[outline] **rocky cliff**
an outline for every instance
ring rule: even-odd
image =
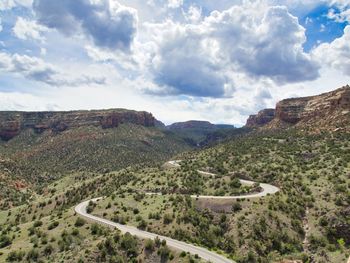
[[[62,112],[0,112],[0,138],[3,140],[9,140],[16,136],[26,129],[32,129],[37,133],[41,133],[45,131],[50,131],[54,133],[62,132],[68,129],[86,126],[98,126],[104,129],[110,128],[114,128],[123,123],[131,123],[148,127],[155,126],[156,120],[151,113],[132,111],[120,109],[113,109],[109,110],[76,111]]]
[[[246,126],[251,127],[263,126],[265,128],[279,128],[293,126],[315,130],[334,130],[338,129],[349,130],[350,116],[350,87],[348,85],[333,91],[314,96],[298,98],[285,99],[277,103],[274,118],[269,119],[263,111],[260,112],[256,115],[249,117]]]
[[[275,115],[275,109],[265,109],[260,111],[255,115],[250,115],[247,121],[246,126],[247,127],[253,128],[254,127],[259,127],[264,125],[268,123],[274,119]]]

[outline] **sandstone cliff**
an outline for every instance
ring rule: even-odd
[[[262,126],[266,129],[281,128],[292,126],[299,127],[303,129],[318,131],[325,130],[336,130],[340,129],[350,131],[349,122],[350,124],[350,86],[347,85],[339,89],[329,92],[314,96],[298,98],[285,99],[277,103],[274,118],[270,119],[265,117],[264,111],[259,112],[259,114],[251,116],[248,120],[246,126],[251,127],[255,127]]]
[[[260,111],[255,115],[250,115],[247,121],[246,126],[251,128],[255,127],[259,127],[264,125],[268,123],[274,119],[275,115],[275,109],[265,109]]]
[[[113,109],[109,110],[76,111],[62,112],[0,112],[0,138],[3,140],[9,140],[16,136],[26,129],[32,129],[37,133],[41,133],[45,131],[50,131],[56,133],[69,129],[85,126],[99,126],[105,129],[110,128],[114,128],[123,123],[131,123],[148,127],[155,126],[156,120],[151,113],[143,112],[139,112],[120,109]]]

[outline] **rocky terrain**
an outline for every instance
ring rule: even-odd
[[[333,91],[315,96],[286,99],[277,103],[275,110],[269,109],[261,111],[256,115],[250,116],[246,124],[247,127],[259,127],[263,126],[266,128],[280,128],[292,126],[295,126],[303,129],[315,131],[326,130],[338,130],[340,129],[349,130],[350,104],[350,87],[348,85]]]
[[[275,109],[265,109],[260,111],[255,115],[250,115],[246,123],[246,127],[251,127],[251,128],[255,127],[259,127],[264,125],[272,121],[275,117]]]
[[[156,125],[156,120],[151,113],[143,112],[139,112],[120,109],[112,109],[110,110],[76,111],[64,112],[0,112],[0,138],[6,141],[11,139],[18,135],[23,131],[27,129],[32,129],[37,133],[41,133],[45,131],[49,131],[54,133],[58,133],[73,128],[77,128],[87,126],[92,126],[101,127],[105,129],[118,127],[119,124],[126,123],[130,123],[147,127],[152,127]]]

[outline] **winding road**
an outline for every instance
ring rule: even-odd
[[[201,258],[210,262],[219,263],[232,263],[235,262],[225,257],[207,249],[187,243],[173,239],[168,237],[155,234],[150,232],[144,231],[132,226],[124,225],[102,218],[92,215],[87,213],[86,209],[90,201],[96,202],[104,197],[97,198],[85,201],[77,205],[75,208],[76,213],[83,217],[101,224],[111,227],[117,228],[124,234],[128,232],[142,239],[154,239],[157,237],[162,240],[165,240],[168,246],[178,250],[188,252],[194,255],[198,254],[197,255]],[[258,193],[244,195],[238,196],[210,196],[192,195],[191,198],[214,199],[232,199],[253,198],[257,198],[265,196],[269,194],[274,194],[279,191],[279,188],[268,184],[260,183],[260,187],[264,190]],[[168,164],[176,167],[180,166],[179,160],[175,161],[169,161]],[[240,180],[242,184],[251,185],[256,182],[244,180]],[[199,173],[207,175],[216,175],[214,174],[198,170]],[[154,194],[153,192],[148,194]]]

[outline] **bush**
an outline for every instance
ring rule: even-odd
[[[51,230],[56,228],[59,224],[59,222],[57,221],[55,221],[51,223],[48,225],[48,230]]]
[[[145,242],[145,249],[148,251],[153,251],[154,249],[154,245],[155,247],[154,241],[150,239],[147,239]]]
[[[160,256],[162,261],[166,261],[169,257],[170,253],[170,249],[166,246],[163,246],[159,248],[158,253]]]
[[[147,227],[147,223],[143,218],[138,224],[138,228],[141,229],[145,229]]]
[[[6,261],[11,262],[22,261],[23,257],[24,259],[25,253],[26,252],[20,251],[11,251],[8,255],[6,259]]]
[[[33,225],[33,227],[36,227],[34,228],[39,227],[43,225],[42,221],[38,220],[40,221],[35,221]]]
[[[75,223],[76,228],[77,227],[80,227],[84,225],[86,222],[85,220],[79,217],[78,217]]]
[[[242,207],[240,203],[239,202],[235,202],[232,206],[232,210],[233,212],[237,212],[243,209],[242,208]]]
[[[27,260],[30,261],[37,261],[39,257],[39,252],[35,249],[33,249],[29,251],[26,257]]]
[[[173,220],[173,218],[171,214],[165,214],[163,217],[163,223],[166,224],[170,224]]]
[[[133,211],[134,214],[138,214],[139,213],[139,209],[138,208],[134,208]]]
[[[54,250],[53,246],[51,244],[47,245],[44,249],[44,251],[43,251],[46,256],[51,255]]]
[[[120,243],[121,247],[121,248],[125,250],[129,256],[131,255],[136,256],[137,254],[137,241],[130,233],[126,233],[121,239]]]
[[[103,232],[101,227],[96,223],[94,223],[93,225],[92,223],[91,230],[91,234],[94,235],[101,235],[102,233]]]
[[[3,248],[8,246],[11,245],[12,241],[11,241],[10,237],[9,237],[6,235],[2,235],[0,238],[0,248]]]
[[[72,230],[72,235],[74,236],[78,236],[79,234],[79,230],[75,228],[75,229]]]

